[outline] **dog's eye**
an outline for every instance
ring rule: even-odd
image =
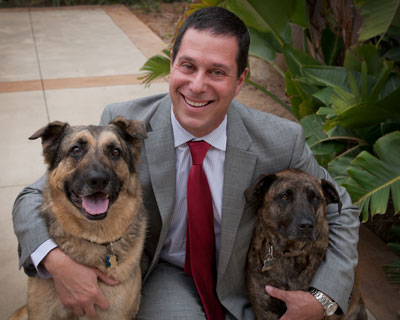
[[[71,148],[70,153],[73,155],[77,155],[81,153],[81,148],[79,146],[75,146]]]
[[[281,199],[285,201],[289,200],[289,195],[286,193],[282,193],[280,196]]]
[[[121,154],[121,150],[117,148],[113,148],[111,153],[113,157],[119,157]]]
[[[316,195],[314,195],[312,199],[313,203],[314,201],[315,203],[320,201],[320,197]]]

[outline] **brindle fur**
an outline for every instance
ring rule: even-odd
[[[120,283],[115,286],[109,286],[99,281],[99,286],[110,303],[109,309],[103,312],[97,307],[97,319],[133,319],[138,310],[140,301],[141,279],[140,259],[142,254],[147,220],[145,211],[142,203],[141,190],[136,170],[142,141],[146,135],[144,125],[138,121],[128,120],[118,117],[109,126],[70,126],[66,123],[52,122],[32,135],[31,139],[42,138],[43,154],[48,167],[47,184],[43,192],[43,204],[41,213],[47,222],[50,236],[64,252],[77,262],[84,265],[97,268]],[[30,319],[77,319],[71,311],[62,305],[57,293],[52,279],[44,279],[37,276],[28,280],[28,298],[26,308]],[[71,190],[76,190],[82,193],[90,193],[93,189],[110,194],[113,202],[110,202],[106,216],[101,219],[88,219],[83,212],[71,200]],[[118,265],[110,270],[106,268],[105,260],[109,252],[105,243],[113,242],[113,251],[118,257]],[[14,319],[24,319],[23,312],[19,311],[22,316],[14,315]],[[100,182],[102,176],[109,184]]]
[[[260,206],[258,210],[257,219],[252,241],[249,249],[246,272],[248,292],[252,306],[258,320],[264,319],[268,320],[279,319],[286,310],[286,306],[283,302],[268,295],[264,290],[267,284],[286,290],[299,290],[308,291],[311,279],[324,257],[328,246],[329,227],[325,216],[326,212],[326,206],[331,203],[338,203],[340,213],[341,205],[339,196],[333,185],[325,180],[319,180],[299,170],[291,169],[272,175],[261,175],[246,192],[246,197],[249,202],[257,202]],[[359,291],[358,284],[354,288],[347,319],[367,319],[365,309]],[[344,316],[333,315],[328,319],[343,319]],[[273,251],[271,255],[270,249],[272,245]]]

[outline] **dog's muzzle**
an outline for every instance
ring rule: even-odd
[[[87,219],[92,220],[99,220],[104,219],[107,215],[108,210],[111,205],[118,197],[118,191],[116,191],[115,182],[113,183],[107,173],[91,170],[84,179],[80,179],[82,187],[81,188],[77,187],[77,188],[72,187],[68,188],[71,202],[76,206]]]

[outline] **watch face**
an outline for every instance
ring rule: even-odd
[[[335,312],[337,308],[337,304],[334,303],[334,304],[329,305],[326,309],[326,315],[329,316],[333,315]]]

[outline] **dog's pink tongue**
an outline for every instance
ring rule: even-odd
[[[106,212],[108,208],[109,200],[105,194],[101,193],[97,193],[92,195],[82,197],[82,206],[86,211],[88,213],[92,215],[96,215],[105,213]]]

